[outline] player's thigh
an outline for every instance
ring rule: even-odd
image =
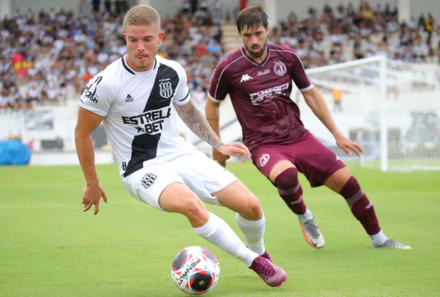
[[[260,203],[256,196],[243,184],[238,180],[235,181],[224,188],[211,194],[216,197],[222,206],[226,207],[231,210],[240,214],[243,218],[251,220],[257,220],[261,218],[263,214]]]
[[[305,175],[312,187],[322,186],[333,174],[345,166],[345,164],[340,160],[338,156],[313,136],[311,134],[292,145],[292,150],[295,154],[295,164],[299,171]]]
[[[284,171],[290,168],[295,167],[294,162],[294,158],[285,152],[289,148],[282,145],[262,145],[254,150],[252,153],[252,160],[255,166],[273,183],[275,183],[276,178]]]
[[[178,213],[185,215],[189,219],[191,223],[194,227],[198,227],[204,225],[208,221],[209,217],[209,213],[203,203],[199,198],[189,187],[184,184],[178,183],[171,183],[160,194],[158,202],[160,206],[164,211]]]
[[[128,192],[136,199],[160,210],[163,210],[159,203],[159,198],[162,192],[171,184],[178,183],[183,185],[185,183],[180,176],[165,166],[153,165],[139,170],[124,178],[123,183]]]
[[[237,180],[234,174],[233,174],[205,155],[200,152],[195,152],[195,153],[183,156],[174,161],[179,174],[189,188],[203,201],[210,204],[221,205],[217,197],[211,194],[217,192],[223,189]]]

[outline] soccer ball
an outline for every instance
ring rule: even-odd
[[[198,246],[190,246],[183,249],[177,254],[172,263],[171,272],[171,277],[178,288],[185,293],[196,295],[205,293],[211,290],[217,284],[220,274],[220,268],[219,263],[214,254],[204,247]]]

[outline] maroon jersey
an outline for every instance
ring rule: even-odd
[[[209,95],[212,100],[217,102],[225,99],[226,95],[229,93],[234,108],[243,130],[243,141],[252,150],[261,144],[270,143],[277,144],[291,142],[298,138],[304,133],[305,129],[300,119],[300,112],[298,107],[290,98],[293,80],[300,91],[310,90],[313,86],[306,74],[301,60],[293,50],[278,46],[267,44],[268,54],[266,60],[259,64],[250,59],[245,52],[244,48],[233,52],[218,64],[211,80]]]

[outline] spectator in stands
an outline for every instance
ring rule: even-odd
[[[76,97],[81,92],[90,78],[127,51],[122,36],[122,15],[134,1],[120,0],[81,0],[79,15],[64,10],[56,11],[52,8],[35,12],[28,10],[24,13],[16,11],[11,19],[3,19],[0,24],[0,73],[2,82],[0,86],[0,109],[17,111],[30,108],[35,104],[62,104],[68,93]],[[421,15],[418,20],[413,18],[406,24],[397,22],[397,10],[379,4],[373,9],[364,1],[359,7],[339,5],[335,8],[325,4],[320,14],[316,8],[310,8],[305,16],[297,16],[293,11],[273,29],[270,42],[295,49],[306,68],[338,63],[375,54],[385,54],[394,59],[412,62],[427,62],[436,59],[440,62],[440,43],[436,46],[440,27],[432,14]],[[175,15],[163,18],[163,30],[167,33],[158,54],[180,61],[186,69],[191,87],[205,90],[214,67],[225,53],[222,37],[221,23],[222,19],[222,0],[214,0],[214,11],[209,10],[208,1],[183,0],[181,8]],[[235,13],[241,10],[238,3]]]

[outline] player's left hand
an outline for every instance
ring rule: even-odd
[[[241,165],[246,159],[247,158],[251,158],[251,154],[248,148],[244,145],[242,143],[234,142],[235,143],[226,144],[221,146],[218,150],[220,152],[225,155],[232,156],[241,156],[242,158]]]
[[[336,141],[339,148],[340,148],[347,154],[351,156],[352,154],[351,150],[352,151],[357,155],[360,156],[361,153],[363,153],[363,148],[358,144],[352,141],[348,138],[342,135],[338,137],[336,137]]]

